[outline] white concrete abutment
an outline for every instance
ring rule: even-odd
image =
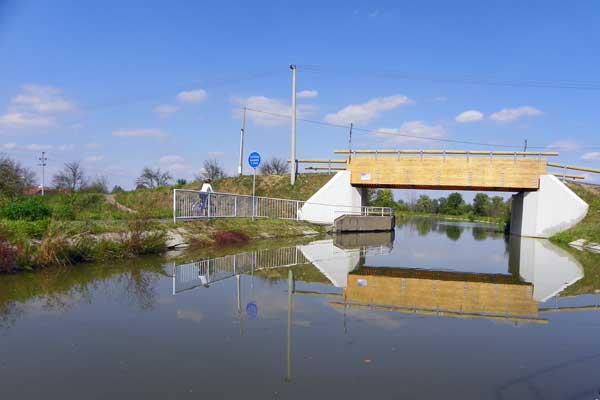
[[[299,219],[312,223],[333,225],[336,218],[346,214],[361,214],[361,210],[366,202],[366,196],[363,195],[365,189],[351,186],[351,171],[339,171],[302,206],[299,215]]]
[[[589,206],[569,188],[554,175],[541,175],[539,185],[539,191],[521,192],[512,197],[512,207],[510,233],[516,235],[528,237],[546,238],[570,228],[577,224],[586,216]]]

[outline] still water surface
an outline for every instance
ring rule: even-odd
[[[94,265],[0,278],[0,399],[134,399],[214,398],[475,399],[596,399],[600,388],[600,312],[598,302],[600,256],[582,255],[541,240],[508,238],[488,226],[417,220],[401,222],[394,234],[362,234],[233,250],[227,255],[209,258],[183,254],[175,258],[150,258],[124,264]]]

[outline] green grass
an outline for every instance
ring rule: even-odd
[[[578,224],[572,228],[553,236],[550,240],[560,243],[569,243],[578,239],[583,239],[594,242],[600,243],[600,188],[571,183],[570,182],[569,187],[590,206],[585,218]]]

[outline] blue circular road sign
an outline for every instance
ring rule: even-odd
[[[248,162],[251,168],[256,168],[260,165],[261,159],[261,158],[260,154],[256,152],[251,152],[248,158]]]

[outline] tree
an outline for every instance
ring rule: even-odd
[[[386,207],[395,208],[396,204],[393,197],[393,193],[388,189],[377,190],[376,196],[372,203],[373,206],[378,207]]]
[[[87,178],[85,177],[85,173],[79,161],[74,161],[72,162],[68,162],[64,164],[63,169],[55,174],[52,181],[54,186],[59,189],[63,189],[73,191],[79,190],[85,187],[87,183]]]
[[[108,181],[106,177],[104,176],[97,176],[97,177],[86,185],[85,190],[90,192],[101,193],[108,193]]]
[[[111,193],[113,194],[120,193],[124,192],[124,190],[121,186],[117,185],[115,185],[112,190]]]
[[[445,203],[442,207],[442,213],[450,215],[459,215],[463,213],[465,204],[461,194],[456,192],[449,195]]]
[[[490,211],[490,215],[494,217],[498,217],[503,216],[510,212],[510,205],[507,201],[506,204],[501,196],[494,196],[491,200]]]
[[[0,198],[4,197],[9,198],[14,198],[23,194],[25,190],[35,184],[35,176],[34,172],[27,168],[22,166],[19,162],[11,159],[0,154]]]
[[[426,195],[421,195],[418,199],[415,205],[415,211],[421,213],[431,213],[434,211],[433,207],[433,203],[430,197]]]
[[[274,157],[269,160],[264,162],[259,168],[261,175],[283,175],[289,173],[289,166],[286,160]]]
[[[136,187],[139,188],[152,189],[168,185],[172,178],[171,174],[167,171],[161,171],[160,167],[155,170],[148,167],[144,167],[140,176],[136,180]]]
[[[176,186],[181,187],[187,184],[187,180],[185,179],[181,179],[181,178],[176,180]]]
[[[479,193],[474,197],[473,204],[473,211],[475,215],[482,216],[489,216],[491,209],[491,203],[490,199],[488,195],[483,193]]]
[[[214,180],[225,178],[227,175],[224,169],[216,159],[211,159],[209,160],[205,160],[203,164],[203,170],[196,176],[196,180],[204,181],[209,179]]]

